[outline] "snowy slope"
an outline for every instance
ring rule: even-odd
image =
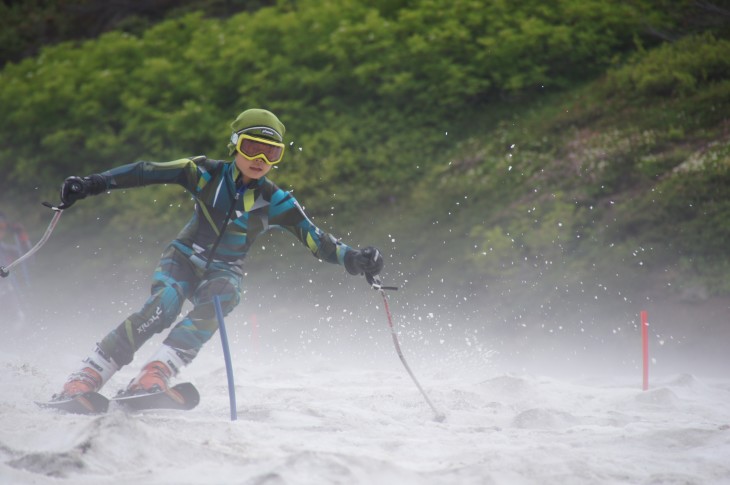
[[[236,382],[238,421],[230,422],[228,392],[220,341],[216,335],[179,379],[192,381],[201,392],[201,405],[189,412],[157,412],[129,415],[117,409],[96,417],[64,415],[34,407],[33,401],[48,399],[98,340],[142,301],[147,290],[145,282],[134,295],[91,295],[88,281],[47,292],[24,324],[0,326],[0,484],[203,484],[316,485],[653,484],[730,484],[730,392],[727,304],[718,305],[716,313],[696,315],[692,307],[650,306],[652,363],[650,391],[641,391],[641,348],[632,304],[610,314],[598,314],[588,304],[573,320],[500,316],[487,305],[465,308],[463,298],[440,299],[436,293],[419,302],[405,290],[392,294],[391,305],[406,359],[435,405],[447,416],[439,423],[397,358],[377,294],[355,286],[351,296],[306,286],[293,293],[249,285],[241,305],[227,319]],[[108,396],[125,386],[165,336],[155,336],[103,389]]]
[[[39,365],[8,351],[0,354],[0,483],[27,484],[224,483],[281,485],[286,484],[451,484],[730,483],[730,380],[704,379],[690,375],[668,376],[643,393],[634,378],[573,381],[530,375],[480,373],[478,367],[447,368],[437,364],[412,366],[437,407],[446,412],[447,420],[439,424],[395,356],[378,368],[345,364],[319,357],[303,356],[272,363],[248,359],[235,365],[239,420],[230,422],[225,369],[218,351],[205,354],[183,374],[200,388],[202,404],[191,412],[152,412],[130,416],[119,410],[95,417],[62,415],[33,407],[30,401],[45,398],[62,382],[66,369]],[[114,378],[106,392],[111,393],[133,374],[131,370],[124,377]]]

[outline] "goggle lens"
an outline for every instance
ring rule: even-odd
[[[253,137],[246,135],[239,135],[236,145],[236,148],[239,153],[250,160],[258,158],[262,159],[269,165],[274,165],[282,160],[284,149],[284,144]]]

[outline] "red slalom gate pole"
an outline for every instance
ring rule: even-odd
[[[643,389],[644,391],[648,390],[649,385],[648,381],[649,367],[648,340],[648,318],[647,311],[641,311],[640,314],[641,319],[642,339],[643,361]]]

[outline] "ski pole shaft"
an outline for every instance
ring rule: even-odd
[[[234,381],[233,376],[233,372],[227,336],[222,309],[220,302],[220,298],[217,294],[214,298],[214,303],[216,314],[218,321],[223,350],[226,369],[228,385],[231,421],[235,421],[237,418],[237,411]]]
[[[382,286],[377,278],[371,275],[365,275],[371,286],[379,292],[383,300],[384,306],[393,343],[399,358],[407,372],[422,395],[427,403],[433,411],[435,420],[440,422],[445,420],[445,415],[437,410],[416,378],[406,360],[401,348],[393,323],[388,300],[384,290],[388,289],[397,290],[397,287],[386,287]]]
[[[50,237],[58,222],[64,210],[50,205],[51,204],[43,203],[52,208],[55,212],[55,213],[44,234],[40,240],[33,247],[20,257],[7,266],[0,266],[0,277],[7,277],[10,273],[11,269],[29,258],[39,250],[46,242]]]

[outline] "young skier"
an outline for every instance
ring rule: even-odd
[[[272,166],[282,160],[285,146],[283,142],[285,127],[273,113],[262,109],[250,109],[241,113],[231,124],[233,132],[228,146],[230,155],[236,155],[233,162],[213,160],[201,156],[164,163],[137,162],[85,177],[68,177],[61,187],[61,199],[67,206],[83,198],[110,190],[158,184],[176,183],[187,189],[196,201],[193,217],[164,251],[152,278],[151,295],[139,312],[131,315],[99,342],[77,371],[72,373],[55,399],[60,400],[90,391],[98,391],[117,370],[131,362],[135,353],[152,335],[170,327],[179,315],[185,299],[192,301],[193,309],[176,323],[159,349],[126,388],[125,395],[168,390],[171,378],[192,361],[218,328],[213,299],[218,294],[224,314],[228,314],[240,301],[243,260],[258,235],[273,227],[281,227],[292,233],[319,259],[343,266],[352,275],[377,275],[383,268],[383,258],[376,248],[353,249],[315,226],[292,195],[278,187],[266,177]]]

